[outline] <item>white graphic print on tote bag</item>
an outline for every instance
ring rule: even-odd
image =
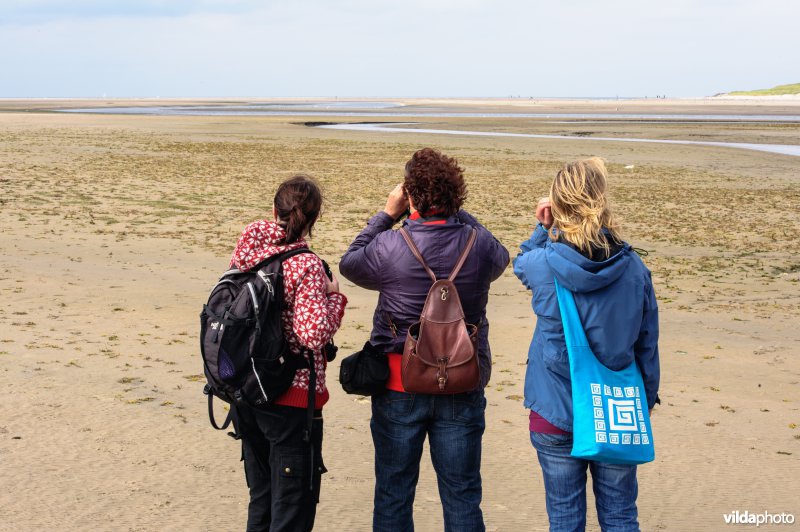
[[[641,394],[639,386],[623,387],[614,387],[594,383],[590,385],[594,410],[595,442],[623,445],[648,445],[650,441],[642,409]]]

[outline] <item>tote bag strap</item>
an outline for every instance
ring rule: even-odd
[[[573,295],[571,291],[561,286],[555,278],[554,280],[555,286],[567,347],[578,346],[589,346],[580,318]]]

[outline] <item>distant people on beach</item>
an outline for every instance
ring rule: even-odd
[[[437,477],[446,530],[466,532],[485,530],[481,508],[482,486],[480,470],[482,437],[485,429],[485,401],[483,389],[490,378],[491,363],[486,312],[490,283],[500,276],[510,261],[508,252],[498,240],[470,214],[461,209],[467,190],[462,169],[455,160],[433,149],[426,148],[416,152],[406,164],[404,181],[389,194],[384,210],[371,218],[343,256],[339,266],[342,275],[359,286],[379,292],[370,340],[374,347],[388,354],[390,373],[385,392],[372,396],[371,430],[375,451],[375,482],[373,521],[374,531],[400,532],[413,530],[413,506],[424,440],[428,437],[432,461]],[[478,382],[471,391],[453,394],[406,393],[403,383],[401,361],[408,329],[419,319],[432,284],[431,274],[442,280],[450,275],[474,232],[475,239],[454,282],[461,300],[466,323],[477,329]],[[422,256],[418,259],[400,232],[391,230],[408,209],[411,215],[401,224]],[[422,261],[432,270],[429,275]]]
[[[642,375],[648,409],[652,409],[659,400],[658,310],[650,273],[632,247],[623,241],[615,218],[610,209],[607,193],[607,171],[602,159],[592,158],[565,165],[557,174],[548,197],[539,201],[536,210],[537,225],[530,239],[521,244],[521,252],[514,261],[514,271],[525,287],[531,290],[536,326],[529,351],[524,390],[526,407],[530,409],[530,437],[542,469],[550,531],[578,531],[586,529],[586,468],[591,472],[600,527],[605,531],[639,530],[636,502],[638,490],[635,465],[619,465],[571,457],[573,438],[573,408],[570,366],[554,279],[572,292],[591,350],[602,364],[615,372],[636,363]]]
[[[329,397],[326,381],[326,347],[340,326],[348,299],[339,291],[338,279],[326,273],[327,265],[314,253],[304,252],[282,259],[283,291],[282,329],[289,346],[289,356],[305,358],[287,391],[259,408],[237,403],[234,422],[241,437],[245,474],[250,493],[247,531],[309,531],[313,529],[320,491],[321,475],[326,471],[321,453],[323,432],[322,409]],[[316,182],[307,176],[298,175],[285,181],[276,190],[271,218],[251,223],[244,229],[233,253],[231,267],[246,271],[256,268],[266,260],[291,251],[308,248],[307,240],[321,212],[322,194]],[[309,436],[308,432],[310,395],[313,395],[313,419]],[[316,372],[312,375],[309,368],[312,363]],[[312,392],[310,384],[316,381]]]

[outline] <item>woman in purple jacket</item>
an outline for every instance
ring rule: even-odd
[[[424,441],[427,435],[444,511],[445,530],[480,531],[485,529],[480,506],[482,491],[480,472],[481,440],[485,427],[484,414],[486,401],[482,392],[490,377],[491,358],[485,312],[490,283],[499,277],[509,263],[509,252],[473,217],[460,208],[467,194],[463,173],[456,160],[427,147],[416,152],[406,164],[404,181],[390,193],[384,210],[371,218],[340,261],[341,275],[359,286],[379,292],[370,343],[388,354],[391,374],[384,393],[373,397],[371,427],[375,451],[376,483],[374,501],[373,530],[397,532],[413,530],[413,503]],[[482,385],[474,391],[450,396],[405,393],[400,376],[400,359],[408,327],[418,320],[432,282],[403,239],[391,226],[410,208],[410,216],[403,224],[438,279],[449,276],[474,227],[477,231],[476,241],[455,281],[467,322],[479,326],[478,351]]]

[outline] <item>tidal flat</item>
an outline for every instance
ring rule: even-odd
[[[208,426],[197,337],[198,313],[246,223],[269,215],[276,183],[300,171],[316,177],[324,188],[326,204],[310,245],[332,265],[402,177],[404,163],[415,150],[429,145],[457,158],[466,171],[469,194],[466,206],[515,254],[534,226],[533,209],[562,163],[597,154],[609,161],[611,197],[627,241],[645,253],[659,299],[661,320],[662,402],[652,417],[657,460],[640,468],[639,512],[642,529],[717,529],[732,509],[800,513],[796,495],[800,468],[800,158],[719,147],[544,139],[465,137],[320,129],[303,125],[319,116],[135,116],[55,113],[54,107],[86,107],[87,102],[0,101],[0,387],[6,390],[0,429],[5,488],[0,496],[9,529],[207,529],[210,516],[228,515],[233,523],[245,523],[247,496],[237,443]],[[535,322],[528,295],[509,270],[492,287],[489,311],[494,368],[488,391],[487,425],[483,452],[484,512],[488,530],[506,531],[546,529],[542,477],[527,435],[527,414],[521,399],[527,349]],[[371,522],[372,456],[369,400],[345,395],[337,383],[338,360],[329,365],[324,457],[327,468],[317,520],[319,530],[368,530]],[[800,124],[780,122],[549,121],[529,118],[430,117],[413,118],[424,128],[786,144],[800,144]],[[482,111],[635,112],[709,114],[800,114],[800,103],[697,102],[405,102],[413,106]],[[343,357],[364,344],[376,295],[342,282],[350,301],[338,340]],[[429,459],[425,456],[414,509],[419,530],[442,529],[437,490]],[[329,122],[360,122],[365,118],[330,116]]]

